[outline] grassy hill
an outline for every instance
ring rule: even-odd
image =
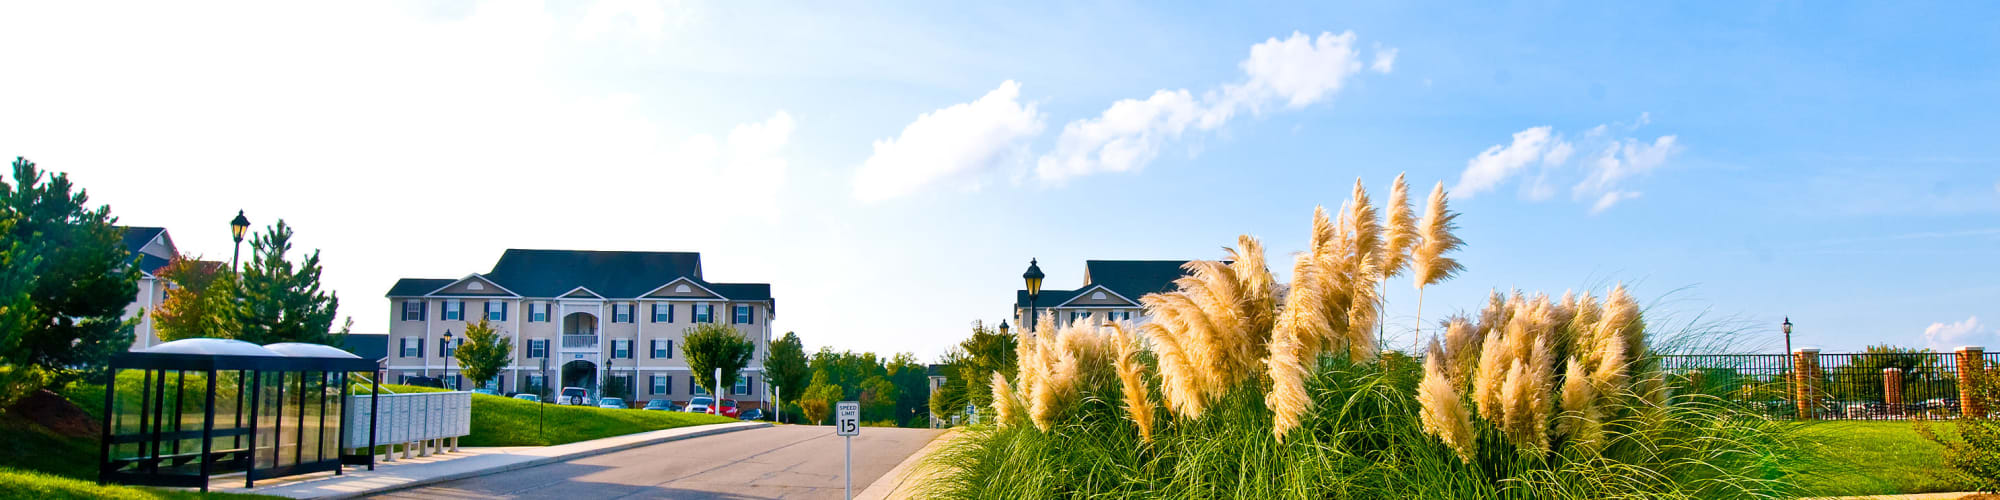
[[[534,446],[560,444],[684,426],[736,422],[730,418],[704,414],[623,409],[609,409],[536,403],[506,397],[472,394],[472,433],[460,440],[460,446]],[[383,385],[386,389],[398,393],[437,392],[441,389],[399,385]]]

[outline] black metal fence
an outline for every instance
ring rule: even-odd
[[[1895,420],[1918,418],[1950,418],[1960,415],[1958,353],[1821,353],[1803,374],[1793,355],[1660,355],[1660,368],[1673,377],[1680,390],[1709,394],[1776,418]],[[2000,365],[2000,352],[1983,354],[1986,366]],[[1799,394],[1805,394],[1803,406]]]

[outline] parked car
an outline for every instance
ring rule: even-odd
[[[584,388],[578,387],[563,387],[560,392],[557,403],[567,405],[586,405],[590,404],[588,393]]]
[[[521,393],[513,395],[513,399],[517,399],[532,402],[542,402],[538,394]]]
[[[753,408],[742,412],[738,420],[753,421],[766,420],[768,417],[762,409]]]
[[[671,400],[663,399],[655,399],[650,401],[641,409],[645,410],[664,411],[683,411],[680,407]]]
[[[714,414],[733,418],[738,417],[739,412],[736,400],[726,399],[721,400],[720,408],[716,408],[716,400],[708,396],[699,396],[691,399],[686,411],[690,412]]]
[[[597,405],[598,408],[617,409],[626,409],[626,404],[622,398],[612,397],[600,398]]]
[[[496,391],[492,389],[486,388],[476,388],[470,392],[477,394],[481,394],[495,396],[501,395]]]

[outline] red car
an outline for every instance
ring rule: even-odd
[[[730,399],[721,399],[720,413],[714,406],[714,398],[706,396],[700,396],[691,399],[686,409],[687,412],[717,414],[731,418],[738,418],[740,414],[737,401]]]

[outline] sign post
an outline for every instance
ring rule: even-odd
[[[859,406],[857,401],[841,401],[836,404],[836,418],[835,423],[837,435],[844,437],[846,449],[846,462],[844,466],[844,472],[846,487],[846,497],[851,500],[853,498],[851,469],[852,457],[852,437],[859,434]]]

